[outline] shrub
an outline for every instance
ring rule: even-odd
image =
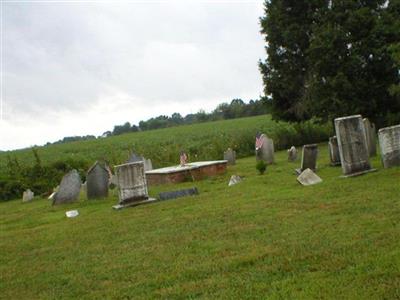
[[[262,160],[258,160],[256,164],[256,168],[261,176],[262,175],[265,173],[267,166],[267,164]]]

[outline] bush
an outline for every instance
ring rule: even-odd
[[[262,175],[265,173],[267,166],[267,165],[263,160],[259,160],[256,164],[256,168],[261,176]]]

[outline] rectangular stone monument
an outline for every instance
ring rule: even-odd
[[[88,199],[105,198],[108,196],[109,173],[106,167],[102,165],[98,162],[97,162],[88,170],[86,178],[86,193]]]
[[[229,166],[230,165],[235,165],[236,157],[236,152],[230,148],[228,148],[224,153],[224,158],[222,159],[227,160]]]
[[[330,165],[332,166],[336,166],[341,164],[340,157],[340,153],[339,151],[337,137],[335,136],[329,138],[329,144],[328,142],[329,147]]]
[[[316,167],[318,152],[318,145],[316,144],[309,144],[303,146],[302,156],[301,163],[301,167],[300,169],[296,169],[296,173],[299,174],[301,173],[308,168],[315,172],[316,171]]]
[[[149,198],[148,195],[147,183],[144,171],[144,165],[143,161],[139,161],[115,166],[115,172],[117,179],[117,183],[119,195],[119,201],[118,205],[112,207],[116,209],[120,209],[126,207],[133,206],[150,202],[154,202],[156,199]]]
[[[383,128],[378,131],[379,141],[381,152],[381,157],[384,168],[387,168],[395,166],[400,166],[400,124],[394,126]]]
[[[369,154],[366,141],[365,129],[361,115],[355,115],[346,117],[336,118],[334,121],[339,150],[343,176],[346,177],[360,175],[369,172],[376,170],[372,169],[369,160]]]
[[[376,155],[376,131],[375,126],[374,124],[370,122],[368,118],[364,118],[363,120],[365,131],[367,146],[370,158],[371,157]]]

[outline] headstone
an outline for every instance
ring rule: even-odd
[[[297,177],[297,181],[301,184],[305,186],[313,185],[322,182],[322,179],[311,170],[312,169],[307,168]]]
[[[228,165],[235,165],[236,157],[236,152],[230,148],[229,148],[224,152],[224,156],[223,159],[228,161]]]
[[[186,165],[188,160],[188,158],[187,154],[183,151],[181,151],[180,154],[180,166],[182,167]]]
[[[329,147],[330,165],[332,166],[336,166],[341,164],[337,138],[338,137],[334,136],[329,138],[329,144],[328,142]]]
[[[318,152],[318,145],[316,144],[309,144],[303,146],[302,156],[301,163],[301,168],[296,170],[296,173],[299,174],[308,168],[312,170],[314,172],[316,171],[316,167]]]
[[[74,169],[65,175],[62,179],[58,190],[54,196],[53,199],[53,205],[57,204],[68,203],[72,202],[78,199],[81,187],[81,180],[78,172]]]
[[[267,135],[258,133],[256,137],[256,159],[258,160],[262,160],[271,165],[274,161],[274,144],[272,139],[268,138],[268,136]]]
[[[143,156],[137,155],[136,153],[132,152],[132,154],[131,154],[129,159],[128,159],[127,163],[137,162],[144,161],[144,160]]]
[[[175,199],[181,197],[191,196],[199,194],[198,193],[198,191],[196,187],[194,187],[192,188],[179,190],[175,191],[165,192],[159,193],[159,199],[162,200],[166,200]]]
[[[145,157],[143,161],[144,163],[144,169],[145,173],[147,171],[153,170],[152,162],[151,159],[146,159]]]
[[[108,195],[109,173],[107,169],[98,162],[97,162],[88,170],[86,178],[86,187],[87,199],[105,198],[109,196]]]
[[[400,166],[400,124],[397,125],[380,129],[378,133],[381,152],[381,157],[384,168],[387,168],[395,166]]]
[[[344,177],[360,175],[367,172],[376,171],[370,167],[369,156],[365,135],[365,129],[361,115],[352,115],[354,116],[343,117],[335,119],[335,128],[338,144],[342,169]]]
[[[292,146],[288,151],[288,161],[292,162],[297,160],[297,148],[296,150],[295,146]]]
[[[232,175],[228,184],[228,186],[231,186],[241,182],[242,180],[242,178],[240,176],[236,175]]]
[[[28,202],[32,201],[34,197],[34,193],[29,189],[23,192],[23,197],[22,201],[24,202]]]
[[[118,209],[129,206],[133,206],[139,202],[142,203],[153,200],[154,199],[149,199],[148,194],[147,184],[144,171],[144,164],[142,160],[138,162],[128,163],[126,164],[115,166],[115,171],[117,178],[117,183],[119,195],[119,201],[118,205],[114,206],[115,209]]]
[[[364,118],[363,120],[365,131],[367,146],[369,154],[370,157],[376,155],[376,131],[375,126],[374,124],[370,122],[368,118]]]

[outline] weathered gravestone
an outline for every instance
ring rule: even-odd
[[[236,175],[232,175],[228,184],[228,186],[231,186],[239,183],[243,180],[242,179],[240,176]]]
[[[159,193],[159,199],[162,200],[166,200],[175,199],[181,197],[191,196],[199,194],[198,189],[195,187],[192,188],[179,190],[175,191],[163,192]]]
[[[117,183],[119,195],[119,201],[118,205],[112,207],[119,209],[130,206],[151,202],[156,200],[148,197],[148,193],[147,184],[144,171],[144,165],[143,161],[136,162],[130,163],[115,166],[115,172],[117,179]]]
[[[381,152],[381,157],[384,168],[387,168],[395,166],[400,166],[400,124],[397,125],[380,129],[378,133],[379,137],[379,141]]]
[[[301,184],[305,186],[307,186],[315,184],[322,182],[322,179],[311,170],[312,169],[307,168],[297,177],[297,181]]]
[[[368,118],[364,118],[363,120],[365,131],[367,145],[368,151],[370,157],[376,155],[376,129],[374,124],[370,122]]]
[[[127,163],[136,162],[143,162],[144,164],[144,168],[145,172],[148,171],[152,170],[153,168],[151,159],[146,159],[144,156],[138,155],[137,154],[133,152],[130,157]]]
[[[304,170],[308,168],[315,172],[316,171],[316,167],[318,152],[318,145],[316,144],[309,144],[303,146],[301,163],[301,167],[300,169],[296,169],[296,173],[299,174],[303,172]]]
[[[255,145],[256,157],[257,160],[262,160],[269,164],[275,163],[274,162],[274,144],[272,139],[268,138],[268,136],[264,134],[258,133],[257,132]]]
[[[369,160],[369,155],[365,135],[365,129],[361,115],[352,115],[354,116],[343,117],[335,119],[335,128],[338,144],[342,169],[344,177],[361,175],[367,172],[376,171],[372,169]]]
[[[144,163],[144,169],[145,173],[147,171],[153,170],[152,162],[151,159],[146,159],[145,157],[143,161]]]
[[[86,188],[87,198],[89,199],[104,198],[108,196],[109,174],[107,168],[103,166],[97,161],[87,172]]]
[[[338,137],[334,136],[329,138],[329,144],[328,142],[329,147],[330,165],[332,166],[336,166],[341,164],[337,138]]]
[[[81,188],[81,180],[78,172],[74,169],[65,175],[62,179],[59,187],[56,193],[54,194],[53,199],[53,205],[57,204],[68,203],[72,202],[78,199],[80,190]]]
[[[22,201],[24,202],[28,202],[32,201],[34,197],[34,193],[29,189],[23,192],[23,197]]]
[[[288,151],[288,161],[293,162],[297,160],[297,148],[296,150],[295,146],[292,146]]]
[[[144,161],[144,157],[136,154],[137,153],[132,152],[127,162],[127,163],[138,162]]]
[[[224,153],[223,159],[228,161],[228,165],[235,165],[236,157],[236,152],[230,148],[228,148]]]

